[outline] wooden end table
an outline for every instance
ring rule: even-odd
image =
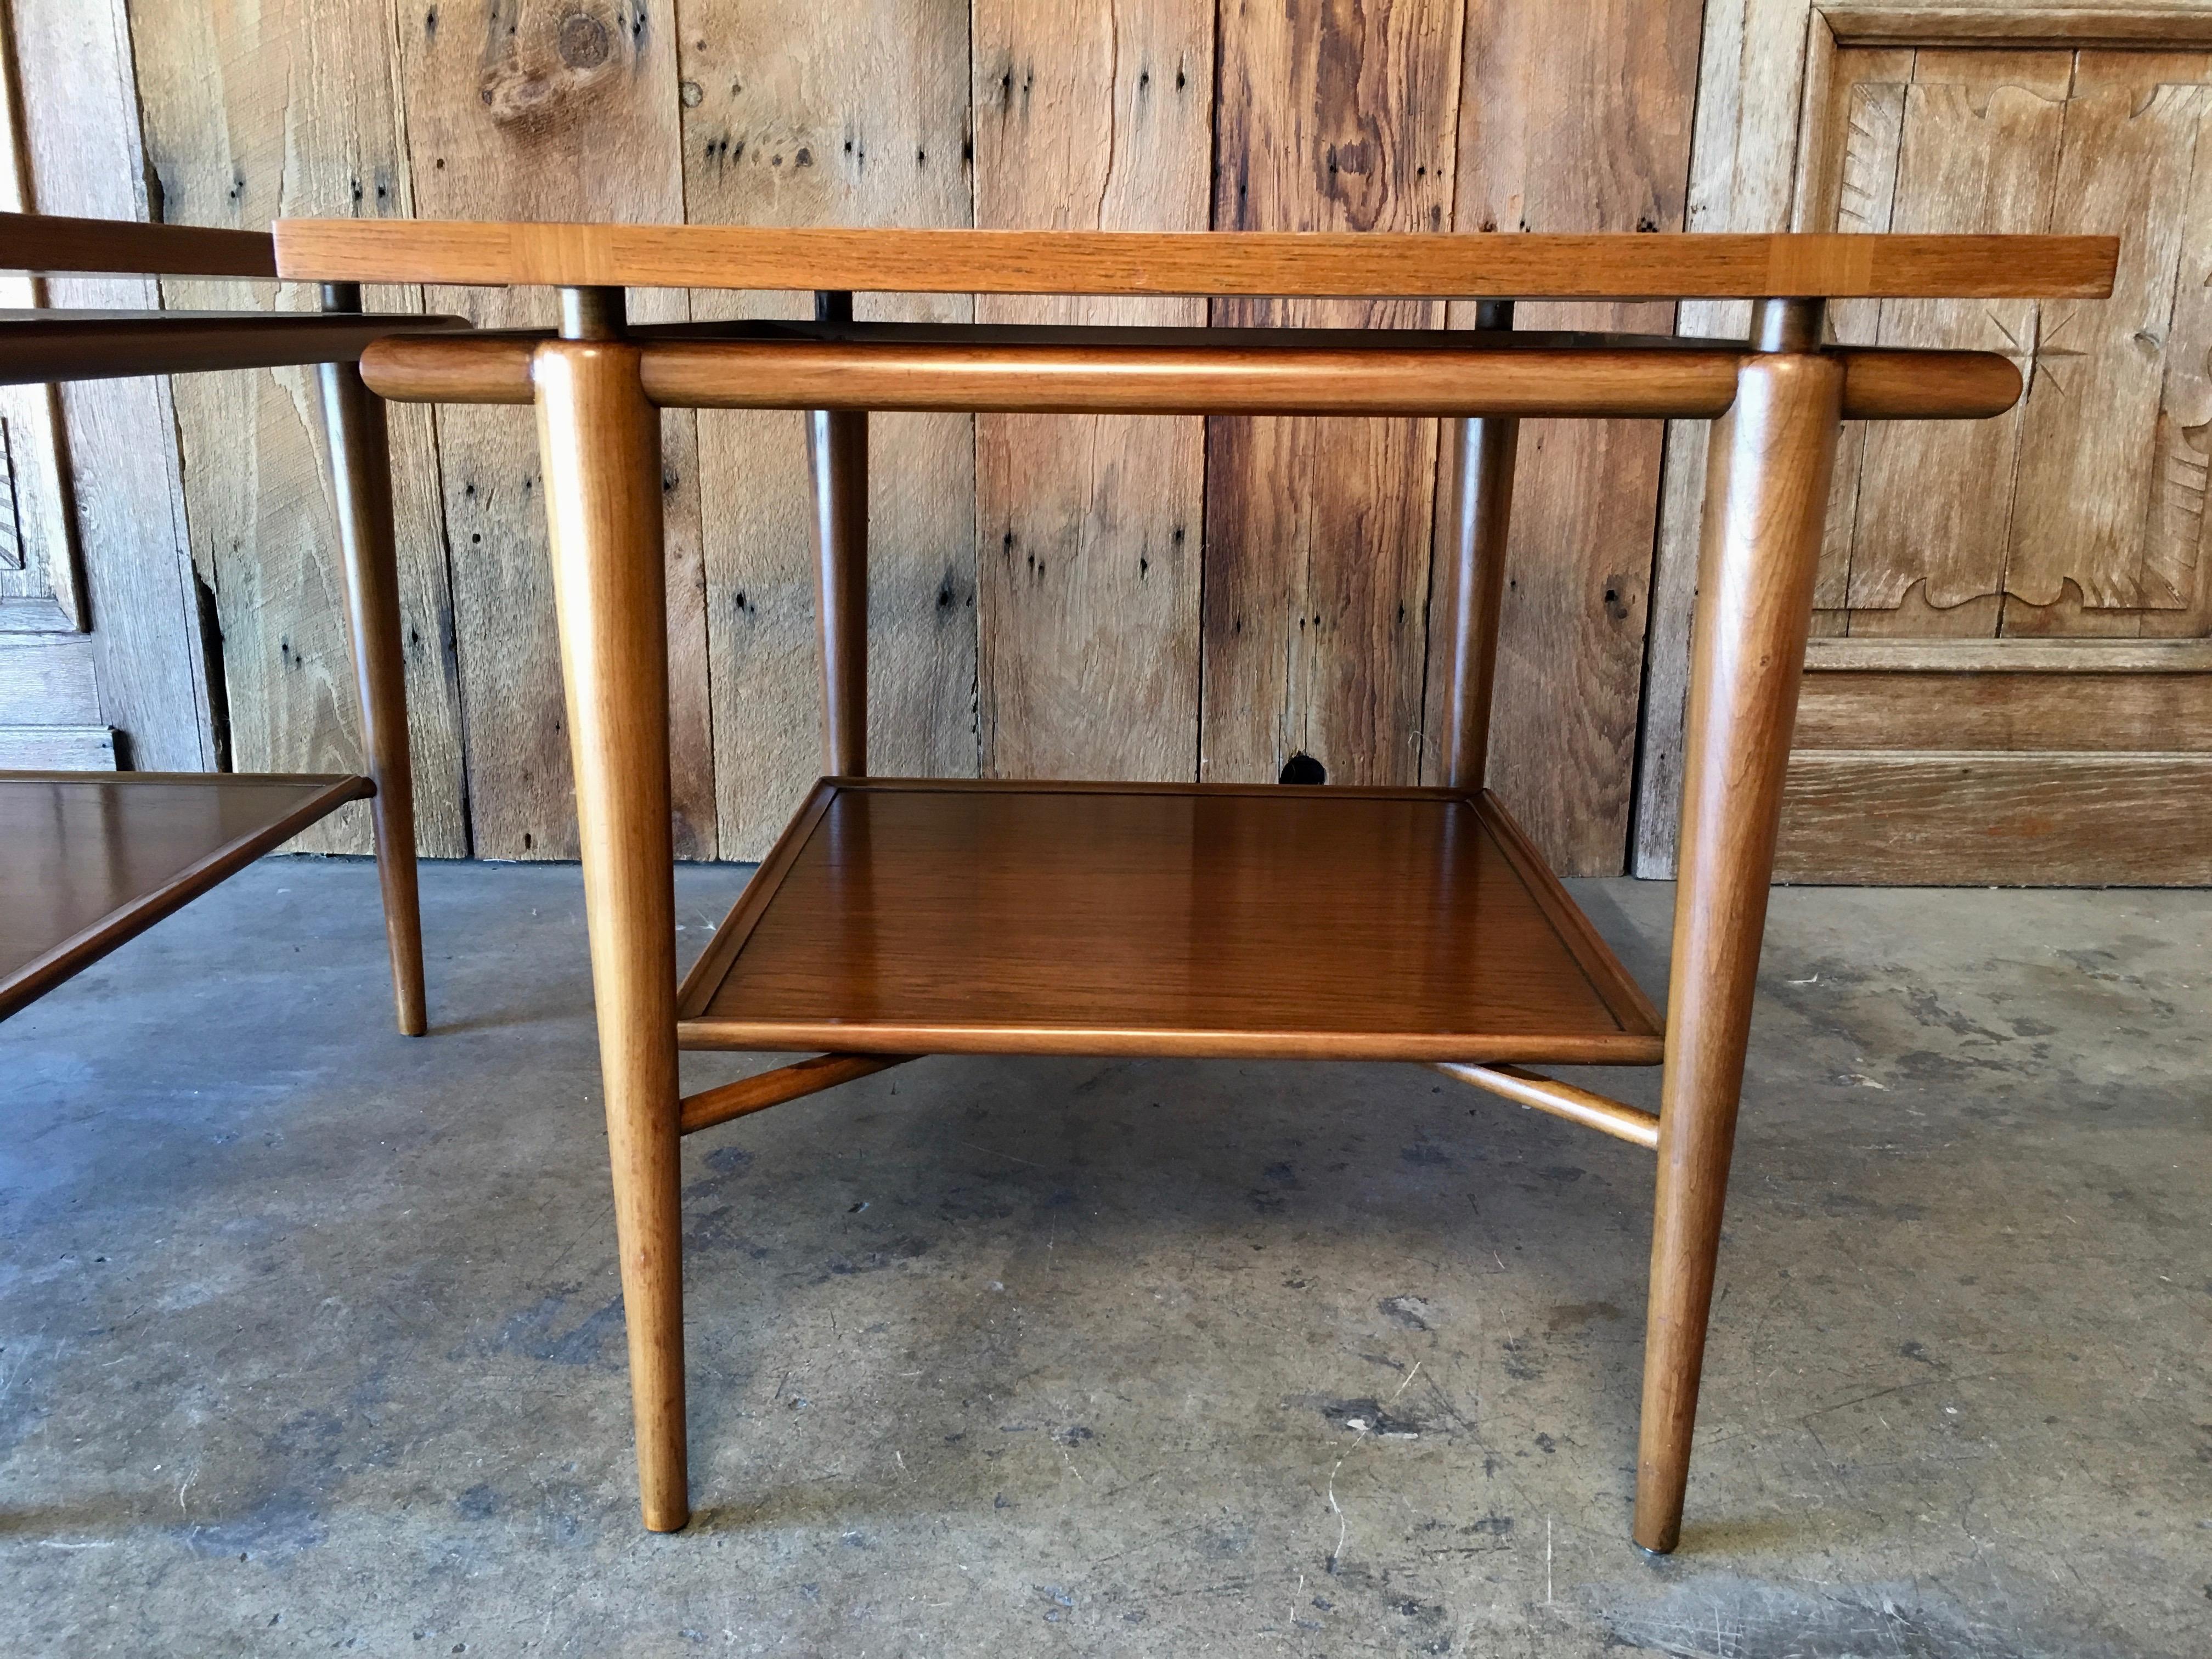
[[[467,326],[461,318],[363,315],[358,285],[325,285],[319,313],[0,309],[0,386],[283,366],[316,368],[331,468],[365,767],[360,775],[0,771],[0,1020],[9,1017],[239,869],[352,799],[369,801],[398,1030],[416,1036],[427,1030],[398,589],[384,404],[362,386],[356,362],[365,344],[398,325],[412,332]],[[277,272],[268,233],[0,212],[0,271],[272,280]]]
[[[362,354],[366,383],[386,398],[536,405],[578,801],[645,1522],[665,1531],[688,1521],[678,1150],[681,1134],[927,1053],[1408,1060],[1657,1151],[1656,1194],[1634,1538],[1654,1552],[1675,1547],[1781,798],[1838,426],[1843,419],[1984,418],[2014,404],[2020,374],[1996,355],[1825,347],[1822,303],[1830,297],[2094,297],[2110,293],[2115,242],[2060,237],[1038,234],[294,221],[276,228],[281,274],[317,282],[550,285],[562,291],[560,333],[385,337]],[[1443,787],[1392,789],[874,779],[865,757],[866,416],[873,410],[1434,416],[1453,420],[1462,462]],[[1624,416],[1714,420],[1691,691],[1671,991],[1664,1024],[1483,784],[1517,421]],[[675,973],[659,410],[665,407],[809,410],[817,511],[826,773],[687,980]],[[1449,296],[1488,301],[1478,330],[1414,333],[857,325],[853,290],[1106,295]],[[1512,332],[1513,299],[1752,298],[1747,342]],[[818,322],[630,327],[623,299],[626,286],[815,290]],[[683,1099],[676,1060],[680,1048],[827,1051],[822,1057]],[[1520,1068],[1547,1062],[1663,1065],[1659,1116]]]

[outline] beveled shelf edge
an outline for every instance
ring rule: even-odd
[[[0,1021],[11,1016],[258,858],[349,802],[374,795],[374,781],[362,775],[291,775],[0,771],[0,781],[142,787],[185,784],[234,792],[252,787],[329,786],[263,828],[222,846],[0,979]]]
[[[684,1046],[683,1033],[709,1000],[729,971],[737,955],[840,787],[854,781],[819,777],[775,843],[768,857],[760,863],[713,938],[680,982],[677,1000],[679,1048]],[[836,1046],[804,1043],[796,1046]]]
[[[1495,793],[1486,788],[1474,793],[1474,807],[1493,835],[1601,999],[1626,1030],[1659,1039],[1663,1036],[1665,1019],[1600,934]]]
[[[1663,1019],[1492,792],[1431,787],[1300,786],[1086,781],[822,777],[818,780],[683,981],[678,997],[677,1043],[682,1049],[784,1052],[817,1048],[851,1054],[919,1055],[943,1054],[1496,1062],[1582,1065],[1657,1065],[1663,1061]],[[957,793],[1161,794],[1459,802],[1474,811],[1621,1031],[1608,1036],[1553,1037],[1421,1032],[1352,1033],[927,1024],[850,1025],[838,1021],[756,1021],[701,1017],[833,799],[842,790]]]
[[[834,1022],[678,1020],[678,1047],[687,1051],[798,1052],[814,1050],[882,1055],[984,1054],[1092,1057],[1511,1063],[1535,1065],[1650,1066],[1663,1061],[1662,1039],[1629,1032],[1610,1037],[1469,1036],[1447,1033],[1310,1033],[1173,1029],[927,1024],[848,1026]]]

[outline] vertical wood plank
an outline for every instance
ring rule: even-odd
[[[1625,867],[1663,433],[1650,422],[1531,422],[1522,428],[1489,779],[1558,870],[1568,874],[1617,874]],[[1699,0],[1574,0],[1567,5],[1479,0],[1468,9],[1458,150],[1455,228],[1547,232],[1679,231],[1685,222]],[[1667,332],[1674,325],[1673,305],[1521,306],[1517,326]],[[1443,687],[1442,630],[1431,624],[1429,685]],[[1473,306],[1454,306],[1454,324],[1472,325]]]
[[[92,614],[94,647],[105,719],[125,735],[130,765],[141,769],[209,770],[222,759],[185,524],[173,407],[166,379],[77,382],[60,389],[75,529]],[[32,204],[40,212],[137,220],[150,216],[129,38],[121,0],[88,0],[85,4],[13,7]],[[159,306],[157,286],[151,279],[69,277],[48,283],[50,302],[72,307],[148,309]]]
[[[1199,608],[1206,424],[1200,417],[978,416],[976,530],[981,767],[988,776],[1176,780],[1194,777],[1198,750]],[[974,47],[976,224],[989,228],[1205,230],[1209,216],[1214,0],[1089,0],[1049,10],[1018,0],[978,0]],[[1206,302],[980,296],[976,319],[994,323],[1202,325]]]
[[[1437,433],[1435,422],[1219,418],[1209,424],[1200,772],[1205,781],[1269,781],[1295,752],[1319,758],[1334,782],[1392,785],[1417,780]],[[1223,230],[1440,230],[1450,222],[1462,9],[1443,0],[1349,0],[1291,9],[1230,0],[1220,15],[1214,225]],[[1222,325],[1437,326],[1443,309],[1433,302],[1215,301],[1212,319]]]
[[[0,387],[0,448],[5,448],[6,485],[0,495],[0,632],[81,632],[88,626],[64,480],[60,403],[53,386]],[[34,211],[28,176],[30,165],[13,38],[4,6],[0,6],[0,211]],[[0,273],[0,304],[17,309],[45,304],[45,283],[33,276]]]
[[[2142,634],[2201,638],[2212,634],[2212,538],[2207,538],[2207,480],[2212,474],[2212,111],[2201,118],[2194,147],[2192,172],[2181,210],[2183,236],[2154,447],[2159,465],[2146,559],[2148,576],[2181,597],[2183,605],[2141,619]],[[2212,81],[2212,59],[2206,59],[2196,78]]]
[[[969,12],[929,0],[893,0],[881,6],[794,8],[757,0],[681,0],[682,163],[691,219],[697,222],[935,228],[973,222],[966,154],[969,67]],[[755,860],[763,854],[819,770],[821,708],[805,422],[799,414],[715,411],[701,416],[702,478],[716,509],[707,517],[706,562],[723,857]],[[880,415],[871,420],[869,735],[870,769],[884,775],[973,775],[976,769],[974,423],[966,416]],[[975,313],[967,296],[861,296],[856,301],[862,319],[969,321]],[[803,315],[806,296],[699,296],[699,316]]]
[[[2078,86],[2067,107],[2051,216],[2054,229],[2124,235],[2128,242],[2112,298],[2095,304],[2056,301],[2038,307],[2035,370],[2022,415],[2021,465],[2002,585],[2008,599],[2039,606],[2057,604],[2072,586],[2087,608],[2179,608],[2185,601],[2175,583],[2160,580],[2148,556],[2160,458],[2142,439],[2155,429],[2165,384],[2189,183],[2212,88],[2122,72]],[[2082,54],[2084,67],[2145,55]]]
[[[131,14],[146,147],[168,222],[259,230],[282,214],[407,217],[412,204],[400,148],[392,21],[384,9],[329,1],[285,8],[141,0]],[[194,559],[214,591],[222,629],[233,763],[241,771],[325,772],[363,770],[359,718],[345,623],[345,580],[313,368],[179,377],[174,391]],[[430,409],[397,404],[389,416],[418,850],[432,857],[468,853],[459,686],[453,664],[452,611]],[[176,308],[315,307],[313,287],[170,280],[163,298]],[[362,853],[370,850],[368,806],[356,803],[293,840],[292,850]],[[419,289],[370,289],[368,309],[420,311]]]
[[[2023,410],[1988,422],[1878,424],[1866,437],[1850,573],[1849,603],[1853,611],[1898,611],[1917,585],[1922,602],[1898,622],[1911,632],[1995,632],[1994,605],[1967,610],[1970,601],[1993,598],[2002,585]],[[1922,53],[1907,97],[1890,228],[1900,232],[2036,232],[2050,228],[2071,53]],[[2033,301],[1884,301],[1877,337],[1883,345],[2025,351],[2031,349],[2038,319]],[[1854,617],[1852,634],[1888,630],[1881,618]]]
[[[1877,234],[1890,229],[1912,52],[1845,53],[1842,68],[1820,91],[1824,107],[1808,107],[1805,125],[1806,161],[1796,223],[1805,230]],[[1847,633],[1850,551],[1854,543],[1868,423],[1850,422],[1840,434],[1815,594],[1815,633]],[[1830,337],[1838,343],[1872,344],[1878,336],[1881,304],[1869,299],[1832,301],[1826,309]]]
[[[684,216],[673,0],[395,0],[410,170],[420,217],[680,222]],[[574,857],[577,850],[574,793],[562,708],[539,464],[527,418],[511,410],[447,406],[437,417],[462,702],[469,743],[469,801],[476,852],[492,858]],[[716,843],[695,418],[672,410],[662,421],[671,690],[672,799],[678,857],[713,856]],[[551,326],[556,301],[546,291],[432,289],[424,295],[430,310],[463,313],[487,326]],[[685,320],[690,308],[682,292],[653,291],[638,295],[629,313],[639,323]]]
[[[1808,0],[1707,0],[1704,11],[1685,229],[1694,231],[1779,231],[1791,226],[1800,120],[1813,25],[1824,28]],[[1668,428],[1650,604],[1631,863],[1633,874],[1656,878],[1672,876],[1680,804],[1692,617],[1696,596],[1698,535],[1707,451],[1707,423],[1676,422]],[[1699,301],[1678,307],[1678,332],[1706,337],[1743,337],[1749,310],[1742,301]]]

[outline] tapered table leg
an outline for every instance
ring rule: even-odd
[[[1812,350],[1795,349],[1753,357],[1743,366],[1733,410],[1715,427],[1711,450],[1686,736],[1686,773],[1662,1104],[1634,1537],[1647,1550],[1669,1552],[1678,1542],[1718,1243],[1784,785],[1801,678],[1840,407],[1841,368]]]
[[[1482,789],[1488,757],[1519,422],[1506,416],[1455,420],[1446,424],[1447,439],[1455,447],[1456,483],[1451,504],[1455,539],[1452,648],[1441,725],[1443,781],[1455,788]],[[1478,308],[1478,330],[1510,330],[1512,302],[1483,301]]]
[[[386,417],[383,401],[367,391],[355,362],[322,363],[319,372],[346,583],[350,641],[357,685],[365,763],[377,790],[370,804],[398,1028],[404,1035],[422,1035],[427,1028],[410,762]],[[360,311],[359,289],[348,284],[325,287],[325,311]]]
[[[656,1531],[677,1530],[689,1520],[683,1336],[669,722],[659,416],[640,387],[638,349],[616,339],[561,339],[538,348],[533,369],[572,750],[645,1525]]]

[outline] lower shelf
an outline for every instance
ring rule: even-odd
[[[1492,796],[1446,790],[823,779],[683,986],[678,1042],[690,1048],[1480,1060],[1650,1064],[1662,1057],[1659,1017]]]
[[[0,1018],[11,1013],[345,802],[374,793],[369,780],[360,776],[0,772]]]

